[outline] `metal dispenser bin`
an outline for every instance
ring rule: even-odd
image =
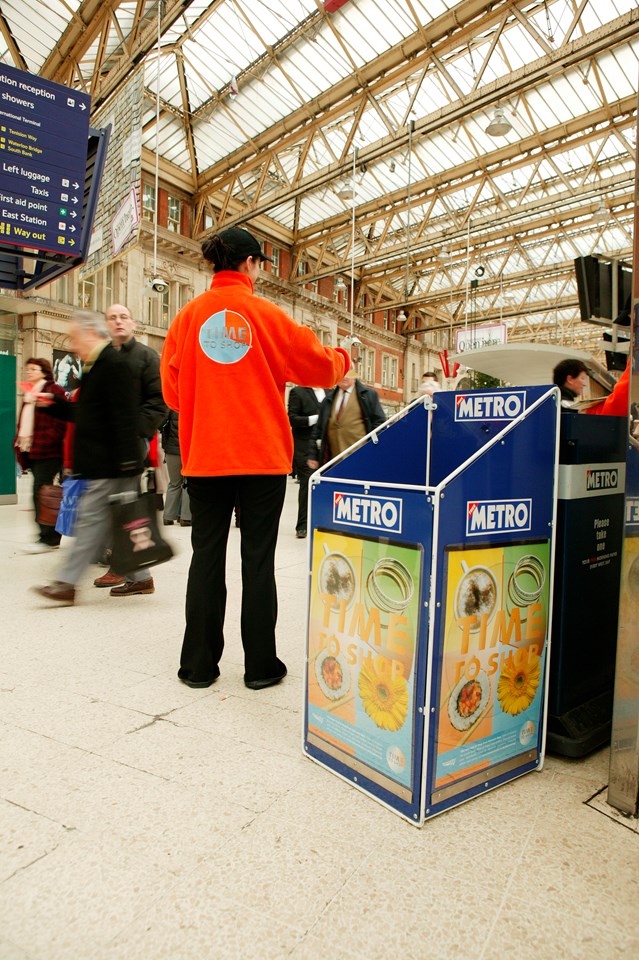
[[[531,388],[436,394],[434,402],[419,399],[312,476],[310,486],[310,555],[304,741],[306,755],[416,825],[437,814],[530,771],[540,769],[543,763],[552,596],[559,411],[557,388]]]

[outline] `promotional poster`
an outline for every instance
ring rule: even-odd
[[[412,801],[414,788],[413,780],[415,661],[419,622],[422,560],[422,547],[316,529],[314,536],[311,577],[308,664],[308,738],[317,746],[404,800]]]
[[[522,542],[478,548],[446,548],[445,630],[443,639],[441,685],[439,689],[435,785],[439,789],[536,748],[542,721],[549,607],[550,541]]]

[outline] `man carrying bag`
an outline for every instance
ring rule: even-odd
[[[82,378],[76,403],[42,394],[42,402],[51,404],[43,408],[49,415],[75,422],[73,458],[74,474],[87,480],[87,486],[79,502],[74,543],[65,555],[56,581],[51,584],[34,588],[41,596],[60,603],[73,604],[78,583],[92,561],[98,556],[110,534],[112,521],[111,496],[130,492],[136,497],[142,466],[137,432],[133,376],[128,366],[111,344],[104,316],[87,311],[78,311],[71,317],[69,334],[71,350],[83,361]],[[130,584],[110,590],[112,596],[127,596],[133,593],[152,594],[155,586],[147,568],[129,572]]]

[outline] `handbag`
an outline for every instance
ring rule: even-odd
[[[60,506],[63,494],[62,487],[57,484],[45,484],[38,490],[38,498],[37,523],[47,526],[55,526],[58,516]]]
[[[173,550],[161,535],[158,523],[157,497],[155,493],[145,493],[126,492],[109,497],[112,510],[112,553],[110,567],[115,573],[123,575],[168,561],[173,555]]]
[[[63,480],[62,487],[62,499],[55,528],[59,534],[70,537],[73,536],[79,501],[87,485],[87,480],[68,477]]]

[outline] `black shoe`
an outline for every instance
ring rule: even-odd
[[[301,530],[296,530],[296,534],[295,534],[297,539],[303,539],[307,537],[307,533],[306,529],[299,529]]]
[[[196,689],[207,688],[214,684],[220,675],[218,671],[216,676],[213,679],[201,681],[191,679],[180,676],[181,670],[178,673],[178,679],[191,688]]]
[[[286,666],[282,664],[283,668],[283,672],[277,676],[263,679],[251,680],[244,679],[245,686],[250,689],[257,690],[278,684],[282,681],[287,674],[287,670]]]

